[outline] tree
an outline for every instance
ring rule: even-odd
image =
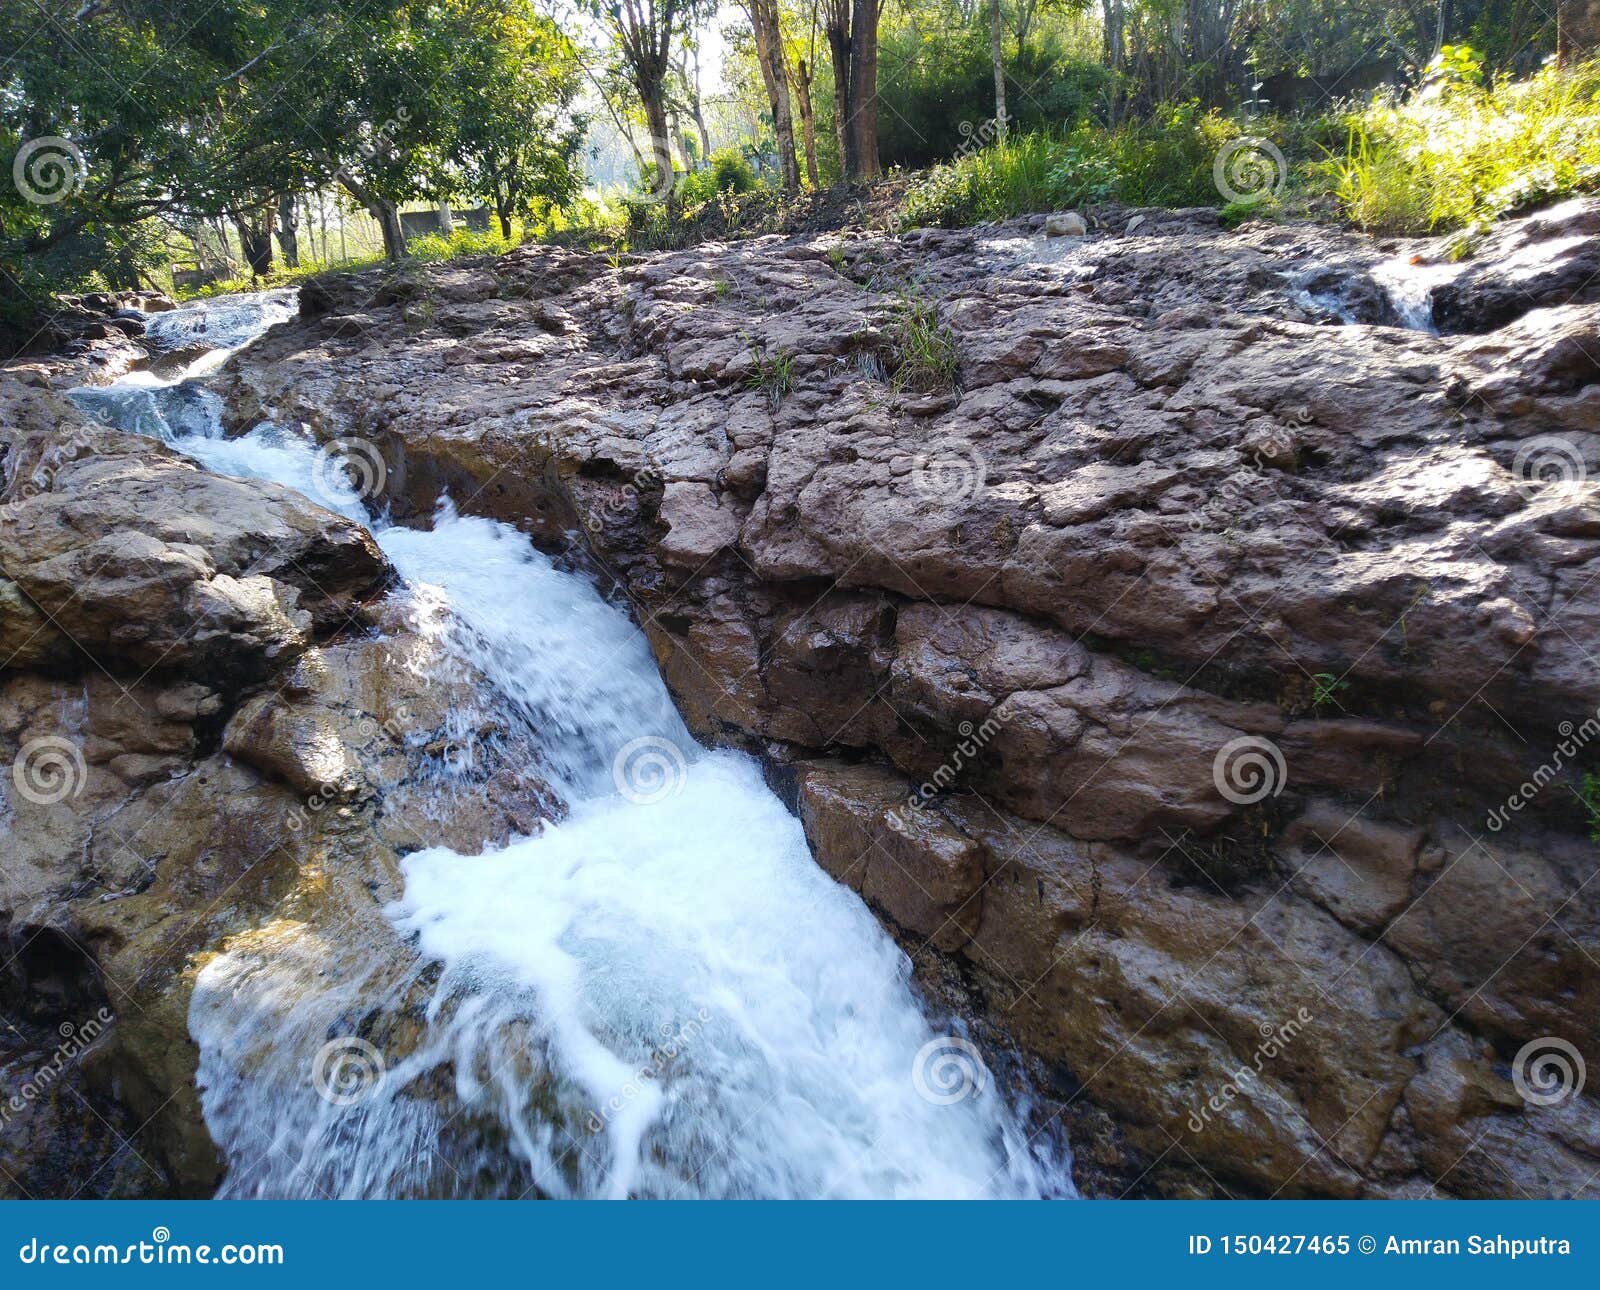
[[[674,184],[666,90],[674,37],[693,18],[695,0],[585,0],[591,13],[608,27],[616,43],[625,68],[643,108],[649,145],[649,163],[654,173],[644,181],[660,196],[670,201]]]
[[[1004,141],[1007,133],[1007,116],[1005,79],[1002,42],[1002,22],[1000,0],[989,0],[991,51],[995,89],[995,120],[997,139]]]
[[[850,178],[859,181],[875,179],[881,175],[877,126],[877,100],[878,36],[883,0],[853,0],[851,26],[850,131],[854,149]]]
[[[878,32],[883,0],[827,0],[825,27],[833,62],[835,113],[842,165],[846,178],[856,182],[877,178],[881,173],[877,133],[877,88]]]
[[[834,121],[841,173],[849,179],[855,171],[854,141],[851,123],[851,0],[822,0],[826,4],[824,29],[830,50],[833,81]]]
[[[758,61],[767,93],[779,157],[781,185],[790,194],[799,192],[800,179],[793,125],[787,61],[781,30],[777,0],[746,0],[745,9],[750,18]]]
[[[678,86],[686,108],[695,124],[699,139],[699,155],[702,161],[710,156],[711,150],[710,136],[702,97],[698,39],[686,38],[681,43],[675,66],[678,79]]]
[[[512,218],[532,216],[535,202],[558,204],[571,199],[578,187],[576,162],[583,125],[567,114],[582,77],[572,41],[529,0],[497,0],[470,6],[456,38],[451,81],[454,129],[448,152],[461,191],[486,199],[494,208],[503,237],[510,238]]]
[[[813,190],[820,188],[815,117],[811,88],[815,77],[817,37],[819,24],[819,0],[811,0],[807,10],[808,34],[803,46],[798,40],[785,42],[786,60],[789,67],[789,78],[795,92],[796,105],[801,119],[802,141],[808,179]]]

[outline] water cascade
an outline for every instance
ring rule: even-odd
[[[766,786],[753,759],[699,746],[678,717],[641,631],[582,578],[559,568],[512,527],[442,509],[431,530],[405,529],[370,514],[301,430],[268,423],[237,439],[222,438],[218,400],[197,379],[293,307],[285,293],[264,293],[164,315],[151,330],[160,345],[218,345],[169,382],[142,373],[74,397],[108,422],[159,437],[215,472],[277,480],[369,526],[405,580],[418,616],[433,615],[443,651],[474,664],[498,690],[498,718],[532,730],[567,814],[538,834],[474,856],[433,845],[405,858],[403,897],[385,910],[399,949],[336,943],[338,937],[240,938],[199,972],[190,1014],[207,1125],[229,1163],[224,1196],[498,1195],[847,1197],[1072,1195],[1064,1146],[1028,1135],[1024,1114],[956,1024],[933,1021],[912,986],[909,962],[854,893],[834,882],[812,860],[800,825]],[[390,1016],[404,1043],[378,1045],[349,1037],[377,1013]]]

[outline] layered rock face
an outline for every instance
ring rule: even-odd
[[[201,1117],[187,1010],[195,972],[214,951],[269,930],[284,954],[296,939],[375,944],[391,933],[380,909],[398,893],[398,857],[439,842],[471,849],[536,829],[552,808],[527,741],[507,731],[458,758],[463,713],[489,707],[483,680],[440,656],[439,634],[408,596],[388,593],[393,572],[366,530],[280,486],[215,477],[151,440],[84,421],[57,396],[10,377],[0,381],[0,751],[9,773],[0,782],[0,927],[7,953],[0,994],[4,1126],[0,1126],[0,1196],[211,1194],[222,1168]]]
[[[864,894],[936,986],[957,992],[1018,1048],[1072,1132],[1088,1187],[1159,1195],[1590,1195],[1600,1190],[1600,1103],[1550,1086],[1600,1060],[1600,899],[1588,768],[1600,766],[1600,503],[1588,480],[1600,464],[1600,302],[1585,271],[1600,207],[1575,202],[1502,230],[1503,250],[1450,271],[1442,247],[1262,225],[1229,234],[1207,212],[1099,212],[1088,238],[1045,243],[1037,220],[974,231],[767,238],[627,261],[530,246],[493,261],[330,280],[305,289],[302,322],[275,330],[232,364],[222,384],[234,425],[305,422],[320,439],[362,438],[382,452],[393,513],[423,524],[439,500],[515,523],[626,595],[696,731],[761,753],[806,825],[820,864]],[[1439,279],[1424,308],[1445,335],[1395,326],[1413,259]],[[260,632],[229,627],[222,636],[252,658],[274,649],[264,601]],[[136,661],[160,642],[112,642]]]

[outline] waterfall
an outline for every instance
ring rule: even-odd
[[[567,815],[538,834],[474,856],[433,845],[403,860],[404,894],[385,911],[394,943],[352,946],[265,929],[233,940],[198,973],[190,1014],[206,1123],[228,1163],[223,1196],[951,1197],[1073,1195],[1064,1145],[1037,1140],[960,1027],[932,1021],[913,987],[909,962],[858,898],[815,865],[800,825],[768,788],[752,758],[700,746],[679,719],[641,631],[582,578],[560,569],[512,527],[442,508],[429,531],[390,525],[330,482],[314,444],[296,428],[267,424],[236,440],[222,438],[216,401],[191,373],[169,384],[141,376],[74,397],[114,423],[160,437],[214,471],[276,480],[369,525],[420,605],[442,614],[445,648],[489,678],[510,719],[534,732]],[[188,344],[200,326],[180,311],[161,320],[167,343]],[[257,332],[283,310],[273,297],[253,297]],[[234,346],[250,339],[235,305],[224,338]],[[349,1021],[388,1017],[355,1039]]]

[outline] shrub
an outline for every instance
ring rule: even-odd
[[[1129,122],[1112,129],[1084,124],[1064,133],[1023,133],[935,168],[909,188],[901,213],[906,224],[956,226],[1067,206],[1113,200],[1133,205],[1218,205],[1222,199],[1212,175],[1216,157],[1226,143],[1244,133],[1241,124],[1214,111],[1201,113],[1192,104],[1166,108],[1148,122]],[[1258,119],[1250,123],[1250,132],[1280,139],[1286,131],[1282,121]]]
[[[478,232],[461,225],[453,228],[450,234],[428,234],[408,242],[407,253],[410,258],[426,262],[444,261],[463,255],[501,254],[516,243],[504,239],[496,229]]]
[[[676,181],[675,194],[678,202],[685,210],[701,206],[725,193],[746,193],[758,186],[756,176],[748,160],[736,148],[723,148],[712,153],[707,167],[679,176]]]
[[[1561,70],[1551,64],[1527,79],[1484,84],[1475,56],[1454,46],[1430,68],[1423,89],[1406,101],[1386,97],[1344,118],[1348,136],[1344,153],[1316,167],[1317,174],[1349,219],[1364,229],[1400,233],[1441,231],[1479,224],[1557,196],[1600,188],[1600,61]]]
[[[895,367],[893,381],[895,388],[920,392],[940,392],[956,389],[959,377],[959,357],[954,333],[948,325],[940,321],[936,302],[907,290],[899,294],[889,332],[894,350]]]

